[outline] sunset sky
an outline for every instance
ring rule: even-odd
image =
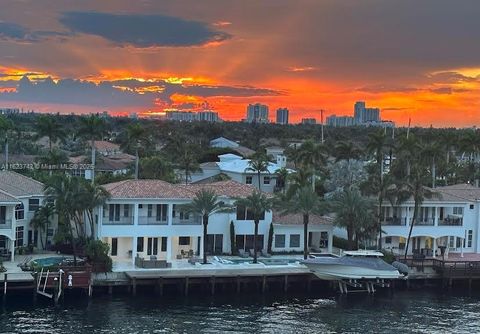
[[[97,112],[155,114],[167,109],[200,110],[205,103],[227,121],[244,118],[247,103],[268,103],[272,120],[278,107],[288,107],[293,122],[305,117],[320,118],[320,108],[327,114],[352,115],[355,100],[365,100],[368,106],[381,108],[383,117],[404,126],[411,116],[414,126],[480,126],[480,1],[476,0],[224,0],[117,0],[57,0],[0,0],[0,107],[16,107],[41,111],[68,113]]]

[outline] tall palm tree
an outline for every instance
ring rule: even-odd
[[[202,217],[203,229],[203,264],[207,264],[207,229],[209,221],[209,217],[213,214],[221,212],[226,212],[230,207],[227,206],[221,201],[213,190],[206,189],[202,189],[196,193],[191,203],[181,206],[184,210],[191,213],[200,215]]]
[[[8,169],[9,159],[9,140],[8,142],[9,134],[10,130],[13,129],[13,124],[11,120],[2,115],[0,115],[0,136],[2,136],[4,140],[4,145],[5,163],[6,169]]]
[[[192,173],[200,169],[198,161],[196,155],[196,147],[188,143],[184,143],[181,147],[178,165],[184,172],[185,184],[188,184],[188,180]]]
[[[363,235],[365,230],[370,230],[376,225],[374,219],[372,219],[373,206],[369,199],[362,196],[359,190],[355,188],[348,188],[336,194],[330,201],[331,208],[336,215],[334,223],[339,226],[345,228],[347,232],[348,246],[350,250],[358,248],[359,235]]]
[[[133,145],[135,152],[135,179],[138,179],[139,165],[139,149],[140,145],[146,138],[146,132],[144,128],[139,124],[135,124],[131,124],[127,126],[127,141],[128,145]]]
[[[95,162],[96,158],[95,139],[102,139],[106,126],[104,120],[97,115],[91,114],[93,115],[81,117],[78,132],[79,136],[84,138],[90,141],[91,149],[92,176],[92,184],[95,180]]]
[[[263,193],[259,191],[255,190],[251,195],[244,198],[237,198],[234,204],[237,208],[244,208],[253,215],[254,227],[254,240],[253,244],[254,252],[254,256],[253,263],[257,263],[257,250],[258,228],[260,220],[262,219],[267,211],[271,211],[273,206],[273,201],[269,198]]]
[[[436,187],[436,173],[438,160],[442,154],[442,150],[439,142],[433,141],[431,141],[423,145],[421,155],[431,167],[431,171],[430,169],[432,180],[431,187],[434,188]]]
[[[256,173],[257,174],[258,182],[258,187],[260,191],[261,189],[261,174],[264,173],[269,173],[269,160],[266,154],[259,152],[258,152],[252,156],[249,161],[248,166],[245,171],[252,171]]]
[[[45,233],[45,243],[41,236],[40,238],[41,244],[43,249],[45,250],[48,243],[48,230],[50,223],[50,219],[55,213],[55,208],[52,203],[48,203],[45,205],[40,207],[35,213],[30,223],[35,230]]]
[[[58,141],[63,139],[67,136],[61,125],[54,116],[48,115],[41,115],[37,118],[36,125],[37,137],[39,138],[47,136],[49,140],[49,152],[52,152],[52,145]]]
[[[91,239],[96,239],[95,226],[95,221],[94,212],[95,208],[99,207],[104,205],[106,201],[110,198],[110,194],[101,186],[94,184],[84,182],[84,186],[85,190],[82,202],[84,210],[90,225],[90,235]]]
[[[298,188],[294,195],[290,198],[281,198],[275,205],[280,209],[282,214],[302,214],[303,218],[304,232],[304,259],[307,259],[308,253],[308,229],[309,219],[311,214],[320,214],[322,211],[321,199],[313,189],[309,186],[305,186],[301,188]]]
[[[289,180],[289,172],[287,168],[283,167],[281,168],[276,170],[275,172],[277,176],[276,184],[281,190],[283,195],[284,194],[286,193],[288,178]]]
[[[414,203],[414,210],[412,220],[410,223],[409,233],[407,238],[405,251],[404,258],[406,259],[408,253],[408,249],[411,237],[412,232],[414,227],[417,222],[418,218],[419,209],[423,202],[426,198],[430,198],[434,196],[440,196],[428,188],[424,186],[428,176],[427,168],[419,161],[412,166],[412,171],[410,175],[405,182],[401,183],[399,191],[405,193],[400,197],[412,196]]]
[[[316,177],[316,170],[321,168],[325,165],[328,156],[326,146],[322,144],[317,144],[311,140],[307,140],[301,145],[299,149],[300,150],[298,158],[300,162],[301,167],[307,169],[311,171],[311,180],[312,188],[315,189]]]

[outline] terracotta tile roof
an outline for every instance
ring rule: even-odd
[[[205,184],[191,184],[187,185],[179,184],[173,184],[159,180],[132,180],[134,179],[107,184],[103,186],[111,195],[113,199],[127,198],[150,199],[192,199],[200,189],[212,189],[218,196],[225,197],[245,197],[253,193],[255,186],[242,184],[231,180]]]
[[[290,214],[282,215],[279,211],[273,210],[272,222],[273,224],[290,225],[303,225],[303,214]],[[309,217],[309,224],[315,224],[332,225],[334,220],[332,217],[326,216],[315,215],[311,214]]]
[[[40,182],[28,177],[18,173],[11,171],[0,171],[0,190],[1,190],[13,196],[22,196],[43,195],[44,189],[44,184]]]
[[[100,151],[118,151],[120,148],[121,147],[117,144],[111,142],[105,141],[95,141],[94,144],[96,149]]]

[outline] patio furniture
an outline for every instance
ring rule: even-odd
[[[194,256],[194,252],[193,249],[190,249],[188,252],[188,257],[191,258]]]
[[[169,263],[165,260],[158,260],[157,261],[156,256],[152,256],[151,255],[150,260],[147,260],[138,256],[135,259],[135,266],[141,268],[149,269],[158,268],[169,268],[171,267],[171,263]]]

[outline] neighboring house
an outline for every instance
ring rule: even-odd
[[[97,157],[95,167],[96,175],[103,173],[115,175],[124,175],[128,173],[130,168],[135,160],[134,156],[122,152],[114,154]],[[92,173],[90,161],[90,157],[84,156],[70,157],[69,161],[75,168],[69,170],[69,173],[73,176],[79,176],[89,180],[92,178]]]
[[[191,174],[190,183],[198,183],[204,180],[223,173],[231,179],[240,183],[254,186],[258,188],[258,176],[257,172],[250,170],[250,159],[244,159],[240,156],[233,154],[224,154],[219,156],[220,162],[209,162],[200,165],[200,171]],[[269,163],[268,172],[262,172],[260,178],[261,190],[266,192],[273,193],[276,189],[277,170],[282,169],[283,165],[275,163]]]
[[[445,246],[447,253],[480,253],[480,188],[467,184],[454,185],[435,188],[434,191],[439,194],[430,199],[425,199],[419,210],[417,222],[413,229],[408,254],[422,253],[428,256],[440,256],[439,246]],[[382,236],[383,247],[397,253],[404,254],[414,208],[414,203],[412,199],[396,207],[387,204],[382,207],[382,229],[385,233]]]
[[[44,184],[33,179],[11,171],[0,171],[0,251],[4,253],[10,251],[12,261],[14,257],[14,248],[22,246],[33,245],[38,248],[42,247],[40,237],[45,238],[42,233],[34,229],[30,226],[30,222],[34,215],[35,211],[43,205],[45,200],[44,189]],[[53,237],[55,233],[55,225],[52,223],[47,232],[49,245],[53,241]]]
[[[113,156],[118,154],[121,153],[120,146],[120,145],[107,141],[101,140],[99,140],[94,142],[94,144],[96,151],[100,154],[104,156]]]
[[[272,247],[273,252],[290,252],[294,251],[299,252],[303,251],[304,244],[303,221],[303,214],[292,214],[282,215],[274,210],[272,216],[272,221],[274,228],[274,237]],[[333,241],[333,218],[326,216],[322,216],[311,214],[309,217],[309,223],[308,228],[309,232],[308,239],[308,248],[313,252],[325,252],[332,253]]]
[[[112,259],[119,262],[134,263],[136,256],[147,258],[154,255],[157,259],[170,261],[181,257],[182,253],[193,253],[199,256],[203,256],[203,228],[200,216],[183,212],[180,205],[189,203],[200,189],[211,189],[218,195],[220,200],[228,204],[234,204],[235,198],[249,196],[254,191],[255,187],[232,181],[222,181],[214,183],[198,185],[171,184],[160,180],[125,180],[104,186],[111,196],[104,206],[97,208],[98,222],[97,237],[110,245]],[[209,219],[206,251],[209,255],[231,253],[230,223],[233,222],[235,229],[235,242],[237,249],[248,251],[253,248],[254,223],[250,214],[245,208],[237,207],[232,212],[212,214]],[[259,225],[258,249],[266,251],[270,224],[272,220],[272,212],[266,212]],[[289,237],[303,233],[303,226],[294,221],[290,223],[286,220],[279,220],[279,230],[288,230]],[[321,233],[330,229],[322,226],[318,227],[313,222],[312,233],[319,233],[318,238],[322,237]],[[285,251],[300,251],[293,240],[293,247],[284,247]],[[311,240],[316,240],[316,235]]]
[[[282,167],[286,167],[287,165],[287,158],[282,147],[275,146],[271,146],[266,148],[266,155],[274,158],[272,159],[278,163],[276,164]]]
[[[255,151],[243,146],[242,146],[236,142],[235,142],[224,137],[220,137],[210,141],[210,147],[221,148],[229,148],[231,149],[245,158],[255,154]]]

